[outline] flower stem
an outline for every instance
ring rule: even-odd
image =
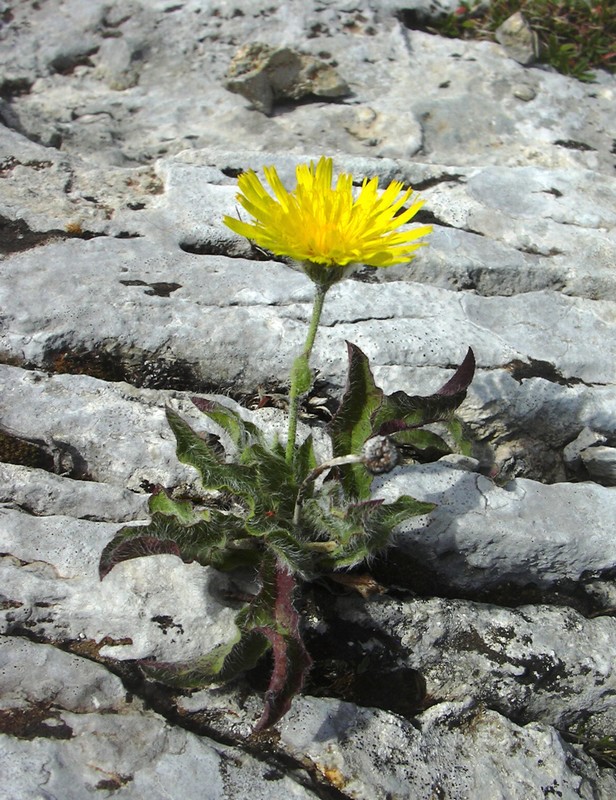
[[[300,396],[305,390],[300,387],[301,380],[297,370],[292,371],[289,399],[289,413],[287,442],[285,455],[287,463],[292,463],[295,449],[299,404]],[[303,351],[300,357],[308,366],[320,319],[326,294],[330,285],[317,284],[309,328]]]

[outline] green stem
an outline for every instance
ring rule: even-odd
[[[286,463],[292,463],[295,449],[299,403],[301,393],[298,389],[298,377],[292,373],[289,400],[289,410],[288,433],[286,449]],[[310,323],[306,340],[301,357],[309,361],[316,335],[322,311],[325,297],[330,285],[317,284]]]

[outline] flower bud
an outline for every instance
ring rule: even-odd
[[[374,436],[367,440],[364,445],[362,451],[363,463],[370,473],[375,474],[380,474],[389,472],[398,464],[399,458],[399,453],[394,443],[387,436]]]

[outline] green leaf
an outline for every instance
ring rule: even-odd
[[[311,561],[310,556],[298,539],[294,535],[280,527],[279,528],[271,530],[265,535],[264,540],[266,547],[275,554],[279,562],[291,571],[300,575],[305,575],[310,567]]]
[[[401,495],[397,500],[391,503],[381,503],[373,510],[365,525],[367,531],[370,536],[373,529],[377,536],[381,536],[381,531],[393,532],[394,528],[409,518],[428,514],[436,508],[436,503],[421,501],[407,495]]]
[[[293,464],[296,484],[299,486],[317,465],[317,461],[315,456],[312,435],[309,435],[295,451]]]
[[[435,508],[435,504],[419,501],[407,495],[399,497],[394,503],[386,504],[379,500],[373,500],[349,507],[343,522],[345,529],[338,537],[339,545],[337,549],[320,559],[320,568],[333,570],[354,566],[371,557],[391,544],[394,528],[410,517],[428,514]]]
[[[224,463],[210,446],[178,415],[170,409],[166,409],[166,415],[177,442],[176,452],[180,461],[196,468],[200,473],[204,488],[219,490],[224,489],[239,496],[251,505],[254,500],[254,475],[252,470],[246,466]]]
[[[172,499],[162,488],[155,491],[151,496],[149,500],[149,509],[152,515],[158,513],[169,516],[175,516],[178,521],[188,525],[193,524],[201,519],[207,519],[209,515],[208,510],[203,510],[196,512],[193,503],[188,500],[178,500]]]
[[[286,524],[290,530],[292,526],[293,510],[297,493],[297,484],[295,480],[293,465],[289,464],[284,457],[284,452],[279,449],[275,450],[259,444],[255,444],[245,450],[242,456],[243,465],[251,470],[254,500],[252,507],[254,517],[265,515],[278,518],[276,525]]]
[[[458,452],[466,456],[472,456],[473,448],[473,442],[468,434],[465,426],[461,420],[457,417],[453,417],[447,424],[448,429],[457,447]]]
[[[373,433],[372,418],[383,402],[383,391],[376,386],[367,357],[357,346],[347,341],[349,362],[346,388],[339,408],[330,425],[333,448],[334,457],[360,453],[364,443]],[[369,497],[372,477],[363,465],[346,465],[341,468],[342,483],[346,492],[349,497],[360,499]]]
[[[154,514],[148,526],[127,526],[121,529],[103,550],[99,565],[99,572],[102,579],[114,566],[123,561],[138,557],[163,553],[171,553],[178,556],[186,562],[195,561],[202,564],[224,568],[227,558],[235,564],[250,565],[254,564],[258,554],[250,549],[234,549],[228,553],[227,546],[231,540],[246,536],[244,529],[244,521],[240,518],[211,509],[207,518],[190,525],[180,522],[177,517],[158,513]]]
[[[218,402],[197,397],[192,397],[192,403],[227,432],[239,452],[253,441],[263,442],[263,433],[254,424],[243,419],[238,413]]]

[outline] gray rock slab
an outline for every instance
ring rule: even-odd
[[[146,495],[102,483],[71,479],[38,469],[34,469],[14,464],[0,463],[0,503],[12,504],[36,516],[49,515],[53,514],[91,520],[124,522],[135,519],[143,519],[147,514]]]
[[[0,641],[0,685],[2,689],[1,705],[3,710],[25,708],[29,706],[46,705],[78,714],[99,713],[116,713],[125,709],[127,702],[127,692],[120,679],[105,668],[89,660],[60,650],[54,647],[15,637],[1,636]]]
[[[17,461],[20,448],[34,445],[49,456],[47,470],[9,463],[0,465],[6,483],[0,492],[4,502],[14,504],[36,514],[52,514],[120,522],[145,516],[144,495],[156,484],[171,488],[196,483],[196,469],[179,462],[176,455],[176,441],[165,418],[165,409],[169,407],[181,414],[196,431],[218,435],[229,452],[233,453],[231,440],[222,429],[196,408],[191,399],[192,393],[139,389],[125,382],[110,383],[85,375],[58,374],[51,375],[0,364],[0,410],[3,434],[12,438],[4,447],[4,459]],[[204,395],[217,402],[227,405],[263,430],[267,437],[285,440],[287,420],[283,410],[263,407],[252,412],[225,396]],[[315,452],[324,460],[330,452],[330,442],[323,431],[315,430]],[[306,437],[311,430],[300,420],[298,435]],[[51,468],[55,465],[62,474],[56,475]],[[16,452],[11,452],[11,441]]]
[[[175,453],[175,440],[168,427],[163,409],[168,397],[151,391],[140,391],[125,383],[108,384],[88,376],[61,375],[45,376],[40,373],[2,366],[3,397],[2,414],[3,424],[15,437],[45,442],[51,452],[59,448],[67,448],[81,468],[81,477],[135,491],[141,491],[144,483],[168,485],[190,479],[194,473],[178,463]],[[81,487],[81,494],[96,494],[96,489]],[[73,413],[67,413],[68,405],[73,407]]]
[[[534,723],[520,728],[493,711],[463,703],[442,703],[423,713],[415,725],[377,709],[359,709],[349,704],[327,699],[306,698],[297,703],[281,726],[281,738],[286,747],[311,759],[346,796],[359,800],[369,796],[374,799],[426,797],[435,792],[454,798],[539,800],[552,791],[567,799],[608,797],[616,785],[610,773],[602,774],[584,754],[562,742],[553,728]]]
[[[155,384],[157,367],[163,371],[165,362],[178,362],[179,382],[183,368],[194,371],[204,383],[251,390],[261,382],[283,379],[292,354],[303,338],[313,290],[307,278],[280,264],[161,250],[160,244],[138,239],[127,248],[123,241],[104,237],[86,242],[60,242],[12,257],[5,265],[5,278],[0,297],[4,309],[1,345],[4,360],[36,366],[62,368],[62,362],[97,352],[102,376],[118,361],[117,373],[133,371],[135,382]],[[485,298],[414,284],[389,283],[377,286],[351,280],[332,288],[325,311],[315,359],[324,375],[340,383],[344,349],[331,344],[351,339],[370,354],[375,364],[448,364],[458,357],[447,343],[464,338],[475,348],[480,366],[500,367],[516,359],[549,361],[565,378],[604,384],[613,381],[613,365],[607,356],[616,306],[610,301],[590,302],[542,291],[511,298]],[[244,337],[262,354],[258,363],[249,358],[242,344]],[[274,373],[269,365],[278,361],[281,367]]]
[[[491,166],[474,168],[425,165],[401,161],[337,156],[335,165],[358,176],[380,176],[383,185],[396,178],[420,188],[431,220],[436,223],[429,245],[411,264],[367,273],[371,281],[419,281],[457,290],[471,289],[485,295],[508,295],[546,289],[597,299],[616,298],[614,222],[616,218],[616,180],[587,169]],[[14,132],[0,133],[0,147],[4,154],[3,192],[0,213],[18,228],[14,241],[7,239],[3,248],[18,250],[60,239],[80,239],[104,235],[121,238],[127,254],[141,243],[128,240],[138,235],[156,243],[165,251],[178,247],[191,253],[255,256],[249,244],[222,226],[223,214],[237,214],[236,183],[228,174],[274,163],[287,185],[293,185],[295,164],[319,155],[319,149],[302,156],[194,149],[160,161],[155,165],[130,168],[103,168],[83,163],[80,158],[31,144],[25,145]]]
[[[571,609],[537,605],[526,605],[513,609],[452,599],[419,599],[400,601],[382,596],[367,603],[350,598],[340,598],[335,606],[341,618],[372,633],[370,652],[373,658],[388,636],[400,643],[397,661],[418,671],[426,681],[426,691],[431,703],[472,700],[522,724],[534,721],[552,725],[561,730],[576,730],[582,722],[598,736],[610,736],[616,722],[616,705],[613,700],[616,678],[610,654],[615,646],[616,620],[608,616],[587,619]],[[597,715],[600,731],[590,722]]]
[[[292,778],[278,773],[275,781],[266,780],[271,767],[239,750],[224,746],[170,724],[161,716],[145,709],[139,700],[129,696],[119,680],[101,666],[46,645],[5,637],[0,640],[0,685],[2,689],[0,745],[5,759],[1,797],[13,800],[34,800],[41,797],[71,800],[105,796],[140,799],[146,796],[160,800],[180,795],[188,800],[237,800],[244,797],[306,800],[316,796]]]
[[[19,510],[3,507],[0,511],[2,610],[2,632],[7,633],[22,632],[53,642],[90,641],[98,654],[123,659],[156,656],[160,660],[178,660],[194,657],[231,638],[234,634],[233,620],[236,612],[222,600],[220,575],[196,564],[186,565],[174,556],[127,561],[115,568],[103,581],[99,581],[98,566],[102,549],[120,528],[118,524],[80,520],[59,516],[34,517]]]
[[[128,247],[123,240],[103,237],[88,241],[57,242],[13,257],[5,262],[6,280],[0,289],[4,327],[0,339],[4,360],[56,371],[88,372],[112,380],[124,379],[140,385],[255,392],[259,386],[277,387],[285,382],[292,359],[302,345],[313,290],[305,276],[279,263],[187,253],[165,240],[136,239]],[[611,357],[615,312],[613,302],[571,298],[545,291],[510,297],[486,297],[396,281],[381,285],[350,281],[331,290],[315,349],[314,365],[337,393],[344,384],[346,367],[346,340],[353,341],[369,355],[378,381],[385,390],[427,394],[443,384],[448,368],[462,359],[467,346],[473,346],[480,368],[462,413],[481,439],[492,441],[498,462],[524,459],[528,468],[522,474],[537,476],[542,468],[551,481],[565,477],[559,453],[586,426],[613,436],[614,361]],[[91,452],[106,447],[101,438],[82,434],[78,444],[64,408],[73,390],[70,375],[60,376],[48,386],[45,377],[14,373],[7,367],[2,375],[11,376],[3,401],[6,412],[5,424],[24,435],[39,436],[32,414],[44,398],[48,414],[65,417],[48,429],[100,462]],[[129,450],[119,427],[142,412],[131,401],[135,391],[125,385],[122,418],[106,410],[93,426],[109,425],[104,438],[125,454],[103,469],[124,481]],[[169,448],[164,433],[149,431],[138,452],[150,441],[128,486],[137,489],[143,480],[165,483],[174,479],[160,474],[152,464],[160,447]],[[89,400],[71,414],[98,414],[100,385],[92,383]],[[150,423],[163,424],[162,410],[156,411]]]
[[[547,485],[525,479],[515,479],[501,488],[484,476],[445,462],[430,465],[398,468],[388,478],[375,480],[374,493],[389,502],[402,493],[439,504],[427,518],[415,518],[402,524],[399,530],[398,546],[416,558],[446,585],[467,592],[507,585],[547,587],[581,585],[604,574],[611,574],[616,564],[616,549],[612,535],[616,496],[614,489],[591,483]]]
[[[73,1],[62,4],[43,4],[37,8],[16,6],[4,37],[2,56],[9,86],[19,87],[8,102],[12,120],[31,138],[81,154],[98,163],[136,163],[190,147],[245,145],[246,141],[258,142],[258,149],[303,151],[309,141],[328,151],[426,160],[452,164],[527,163],[551,167],[580,165],[610,173],[614,162],[612,147],[614,77],[599,72],[596,86],[588,86],[543,69],[523,69],[498,44],[449,40],[403,27],[396,4],[367,2],[336,4],[293,2],[275,8],[263,0],[242,3],[240,15],[231,6],[218,8],[215,14],[196,0],[175,6],[171,11],[161,3],[120,3]],[[346,102],[299,105],[282,111],[270,121],[260,120],[245,100],[224,90],[224,76],[238,45],[261,39],[274,47],[290,47],[330,61],[354,93]]]
[[[37,738],[31,741],[0,735],[0,740],[8,765],[4,779],[14,794],[4,795],[7,799],[36,800],[42,796],[76,800],[92,797],[110,796],[140,800],[144,797],[160,800],[181,796],[187,800],[238,800],[243,797],[258,800],[309,800],[318,796],[287,776],[275,771],[276,779],[271,781],[272,768],[234,749],[219,747],[177,727],[172,727],[152,713],[115,715],[75,715],[65,711],[60,718],[70,739]]]
[[[110,792],[119,797],[138,798],[145,796],[160,798],[176,797],[179,790],[187,799],[235,800],[246,797],[308,800],[315,795],[292,777],[276,772],[276,781],[268,781],[269,765],[238,749],[220,744],[171,725],[161,716],[145,709],[141,701],[129,693],[118,678],[101,665],[51,646],[3,635],[0,639],[0,739],[3,753],[7,759],[0,796],[9,798],[38,798],[43,796],[81,799]]]
[[[582,462],[591,477],[596,480],[607,485],[612,486],[616,485],[616,448],[599,446],[586,449],[581,455]]]
[[[593,85],[514,62],[499,44],[447,40],[405,27],[455,9],[457,2],[318,2],[205,4],[200,0],[51,0],[34,4],[0,3],[4,26],[0,43],[0,249],[0,438],[4,453],[22,465],[0,463],[0,737],[7,764],[0,795],[12,800],[101,796],[227,800],[325,797],[408,798],[613,798],[615,778],[555,732],[585,720],[588,737],[614,733],[614,617],[614,487],[561,481],[582,467],[584,429],[609,450],[614,446],[616,280],[614,112],[615,76],[599,71]],[[333,152],[336,169],[413,185],[427,200],[419,221],[435,224],[430,243],[409,266],[362,273],[332,291],[314,352],[323,394],[338,393],[345,382],[345,338],[363,347],[384,390],[429,394],[442,384],[471,345],[480,366],[462,411],[483,461],[448,459],[427,467],[401,467],[374,487],[389,500],[403,492],[440,502],[435,512],[400,529],[398,557],[421,564],[425,575],[457,595],[532,591],[599,609],[607,616],[586,620],[571,609],[533,605],[513,609],[466,600],[384,596],[369,603],[331,597],[345,623],[371,628],[402,643],[390,666],[421,671],[437,704],[412,720],[328,698],[299,697],[269,744],[254,746],[248,736],[261,710],[262,697],[245,686],[211,687],[179,701],[171,722],[146,707],[104,666],[49,646],[51,641],[98,659],[190,658],[231,637],[235,612],[225,600],[226,577],[168,555],[122,563],[101,584],[97,568],[101,550],[123,523],[145,520],[149,484],[195,486],[196,472],[178,462],[163,410],[169,404],[200,430],[222,435],[190,402],[190,391],[280,392],[305,333],[313,288],[302,275],[261,255],[222,225],[222,215],[235,213],[238,172],[274,163],[291,186],[297,163]],[[237,48],[256,41],[326,63],[352,91],[337,103],[308,96],[265,117],[223,85]],[[284,412],[265,408],[249,418],[284,439]],[[183,730],[201,719],[210,735],[237,748]],[[522,477],[500,486],[473,470]],[[327,438],[319,432],[319,457],[328,452]]]

